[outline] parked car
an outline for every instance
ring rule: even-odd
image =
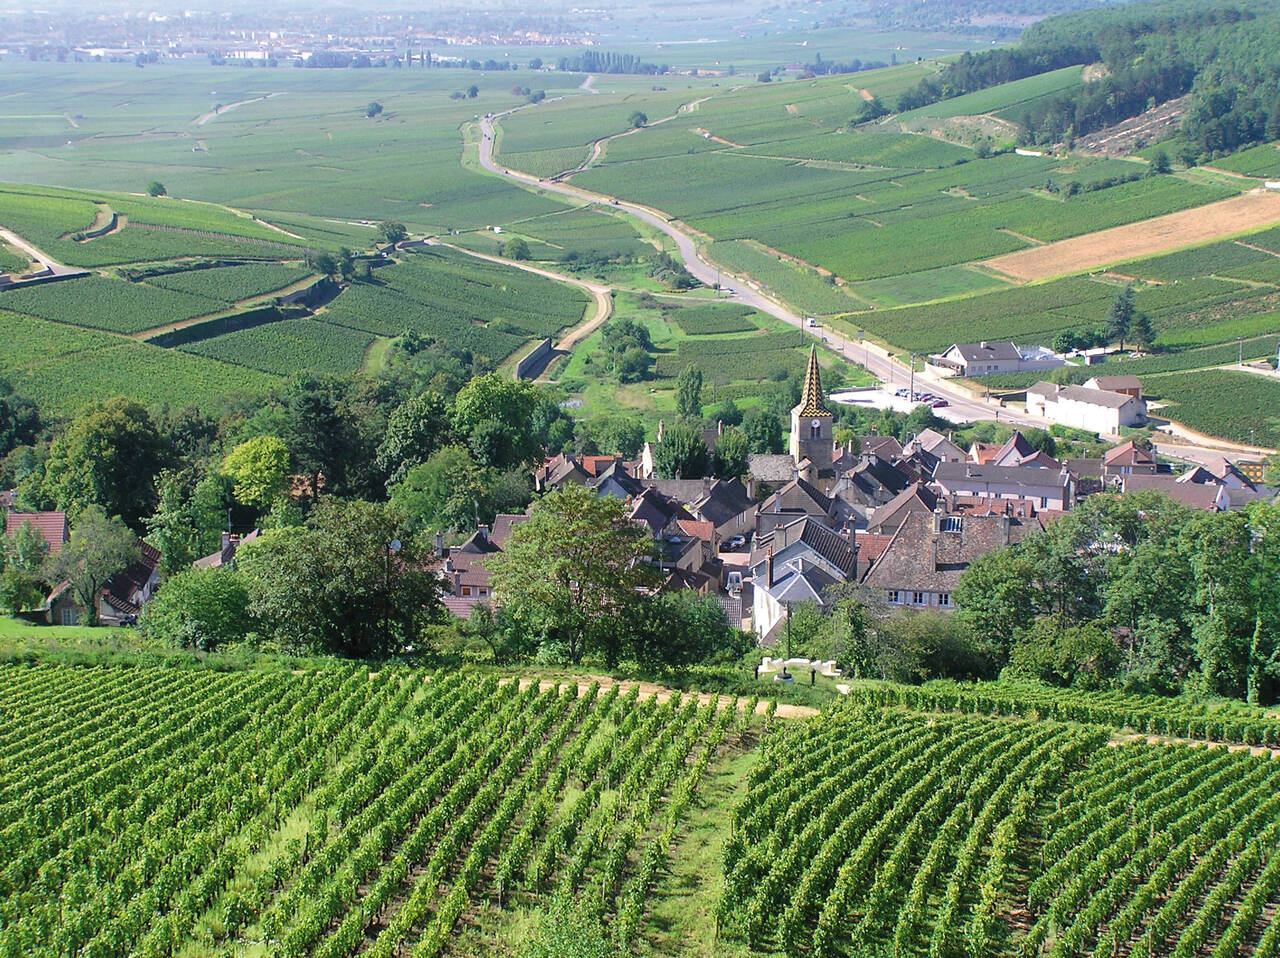
[[[735,551],[744,547],[746,541],[744,535],[736,535],[727,540],[725,547],[727,551]]]

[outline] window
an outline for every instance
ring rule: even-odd
[[[924,605],[926,602],[925,593],[921,592],[912,592],[912,604],[917,605]]]
[[[467,597],[471,596],[472,592],[471,587],[467,586],[463,586],[461,589],[462,596]]]
[[[938,605],[941,607],[952,607],[951,599],[949,593],[938,593]]]
[[[810,439],[813,440],[821,439],[821,422],[817,419],[812,419],[810,426]]]
[[[484,587],[480,587],[477,593],[481,596],[485,596],[488,594],[488,590]]]
[[[901,593],[897,590],[888,590],[887,595],[887,601],[892,604],[898,604],[902,602]]]
[[[1041,508],[1046,510],[1049,506],[1049,502],[1048,497],[1041,497]]]
[[[61,611],[61,624],[64,626],[75,626],[79,624],[79,615],[78,610],[74,608],[64,607]]]
[[[958,533],[962,532],[962,527],[963,517],[959,516],[950,516],[943,519],[942,530],[945,532]]]

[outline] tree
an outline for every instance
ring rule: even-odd
[[[610,664],[620,658],[623,639],[638,603],[645,601],[639,590],[656,585],[656,572],[646,561],[653,545],[645,529],[627,519],[625,503],[611,497],[599,497],[591,490],[571,484],[542,498],[533,508],[530,519],[515,528],[505,550],[488,560],[496,598],[520,626],[540,636],[543,652],[578,665],[587,652],[600,652]]]
[[[379,115],[383,112],[383,108],[382,104],[376,101],[371,101],[365,109],[365,115],[369,118],[373,118]]]
[[[48,552],[48,544],[35,526],[28,522],[10,533],[5,542],[0,558],[3,571],[0,575],[0,607],[11,614],[15,614],[40,603],[45,594],[40,577],[40,573]]]
[[[781,454],[784,448],[781,420],[771,412],[761,409],[753,409],[744,416],[742,428],[748,439],[751,453],[758,454]]]
[[[1150,348],[1154,343],[1156,337],[1149,317],[1144,313],[1139,312],[1135,316],[1129,331],[1130,338],[1138,345],[1144,348]]]
[[[1119,665],[1120,653],[1110,633],[1098,623],[1092,622],[1064,627],[1050,619],[1037,621],[1024,630],[1011,652],[1008,673],[1050,684],[1088,689],[1103,687],[1115,674]]]
[[[142,530],[142,519],[153,512],[156,502],[155,477],[170,461],[170,450],[145,408],[137,403],[122,397],[115,397],[88,406],[75,417],[65,432],[52,443],[42,486],[42,493],[73,519],[94,503],[110,514],[120,516],[131,529]]]
[[[767,71],[763,71],[757,75],[757,81],[763,83],[768,83],[772,81],[772,77],[771,73]]]
[[[1154,175],[1167,174],[1171,172],[1170,160],[1166,151],[1162,148],[1153,151],[1150,160],[1149,174]]]
[[[408,469],[402,481],[389,487],[391,501],[399,513],[405,517],[408,527],[415,531],[469,530],[474,528],[477,521],[493,515],[488,503],[492,475],[478,464],[467,449],[459,446],[447,446],[432,454],[427,460]]]
[[[700,429],[687,423],[679,423],[665,430],[662,441],[656,445],[654,459],[655,471],[660,478],[670,479],[675,478],[692,479],[707,476],[711,466],[711,457]]]
[[[745,433],[735,427],[729,427],[722,432],[716,443],[714,451],[714,471],[716,476],[723,479],[730,479],[740,477],[746,474],[748,466],[748,457],[750,450],[750,443]]]
[[[505,242],[502,246],[502,255],[509,259],[520,261],[526,261],[531,259],[532,255],[529,247],[526,241],[519,237],[512,237]]]
[[[699,367],[692,365],[688,365],[683,368],[677,377],[676,388],[676,402],[677,414],[683,418],[702,420],[702,399],[703,377]]]
[[[237,566],[246,576],[251,612],[287,646],[294,649],[358,657],[376,657],[404,651],[414,645],[423,626],[441,615],[439,579],[428,567],[430,550],[423,550],[394,509],[383,504],[326,498],[315,506],[304,527],[270,531],[237,551]]]
[[[158,479],[158,502],[155,512],[145,520],[147,532],[146,541],[160,552],[159,572],[166,578],[189,567],[201,554],[201,528],[194,498],[195,482],[191,470],[163,470]]]
[[[1078,348],[1078,340],[1076,334],[1070,331],[1065,331],[1058,334],[1053,341],[1052,346],[1053,351],[1057,353],[1066,353]]]
[[[236,569],[217,568],[183,571],[169,578],[144,609],[139,621],[140,630],[150,639],[173,647],[202,651],[212,651],[245,638],[255,625],[249,609],[249,591],[245,575]]]
[[[636,417],[617,416],[608,418],[597,424],[593,432],[596,444],[601,453],[620,456],[626,459],[631,459],[638,455],[644,443],[645,432],[643,423]]]
[[[282,430],[279,435],[287,437],[291,459],[300,471],[310,479],[314,499],[319,496],[321,489],[340,496],[349,492],[349,474],[374,458],[374,449],[366,449],[356,419],[346,405],[347,385],[333,377],[303,375],[292,381],[286,388],[283,398],[283,423],[271,425]]]
[[[306,260],[308,267],[324,276],[333,276],[338,272],[339,266],[337,258],[331,252],[320,250],[309,250],[306,256]]]
[[[386,429],[376,454],[377,468],[386,475],[386,484],[400,483],[409,469],[425,461],[450,438],[449,409],[444,397],[432,390],[426,390],[411,397],[395,409],[389,416]]]
[[[162,197],[168,195],[165,186],[159,181],[152,181],[148,184],[147,191],[148,195],[152,197]]]
[[[289,453],[284,441],[273,436],[257,436],[235,447],[222,461],[222,472],[232,479],[235,498],[243,504],[264,512],[270,509],[279,496],[284,492],[288,475]]]
[[[961,575],[951,598],[957,607],[956,615],[970,628],[981,646],[1000,659],[1006,658],[1014,634],[1033,620],[1035,613],[1034,597],[1031,583],[1032,569],[1018,548],[1014,547],[990,553],[973,561]]]
[[[479,90],[478,86],[473,84],[467,88],[466,93],[468,98],[475,98],[478,96]]]
[[[527,381],[514,381],[495,372],[474,378],[458,392],[454,404],[452,425],[456,433],[465,438],[476,460],[482,465],[505,469],[531,462],[542,452],[531,420],[537,400],[537,388]]]
[[[408,238],[408,231],[404,224],[394,221],[384,221],[378,224],[378,231],[385,241],[389,243],[397,243],[403,241]]]
[[[1111,307],[1106,320],[1107,337],[1111,341],[1118,341],[1120,348],[1124,349],[1124,340],[1128,334],[1135,314],[1134,295],[1132,284],[1126,284],[1122,291],[1118,294]]]
[[[50,582],[66,581],[77,603],[86,610],[88,625],[97,625],[99,618],[99,601],[102,590],[108,579],[138,559],[139,553],[138,541],[128,526],[118,517],[109,518],[100,506],[92,505],[82,510],[72,530],[69,542],[65,543],[57,555],[50,557],[43,577]]]
[[[712,596],[702,596],[686,591],[661,594],[640,605],[632,623],[630,653],[639,664],[651,669],[666,670],[717,660],[736,661],[755,644],[753,638],[743,639],[742,633],[731,626],[719,601]]]
[[[647,115],[641,111],[637,110],[630,115],[628,119],[628,125],[634,129],[638,129],[647,125],[648,121]]]

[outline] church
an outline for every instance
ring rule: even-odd
[[[819,487],[830,484],[835,478],[833,463],[833,413],[826,407],[822,388],[816,346],[812,346],[800,401],[791,411],[789,451],[800,477]]]

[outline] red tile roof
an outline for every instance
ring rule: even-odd
[[[39,532],[49,548],[50,554],[56,554],[69,539],[69,529],[66,514],[62,512],[19,513],[12,512],[7,514],[5,530],[8,537],[13,538],[23,526],[29,524]]]
[[[702,521],[681,519],[676,521],[678,526],[686,535],[708,542],[712,542],[715,532],[715,523],[708,521]]]

